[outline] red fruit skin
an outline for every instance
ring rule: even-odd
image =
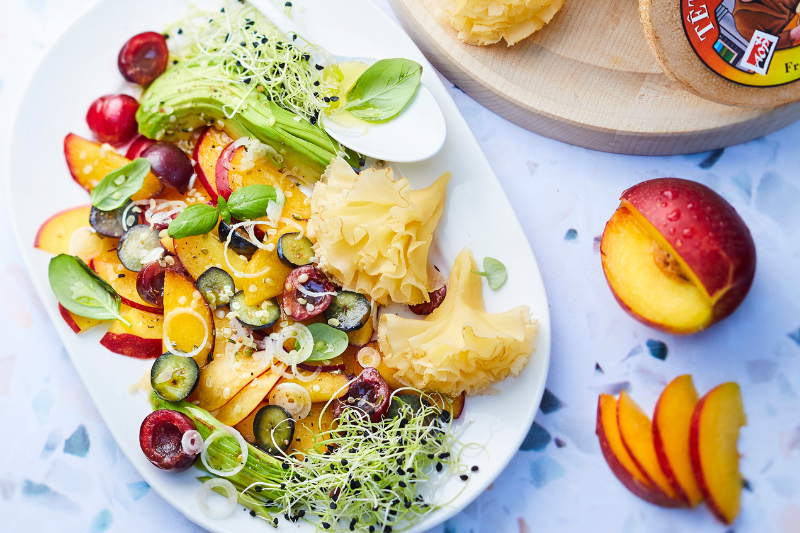
[[[87,124],[99,142],[110,144],[117,147],[127,144],[137,133],[138,125],[135,117],[139,104],[132,96],[123,95],[106,95],[99,98],[92,103],[86,115]]]
[[[145,87],[166,70],[169,59],[169,52],[165,37],[157,32],[144,32],[133,37],[123,45],[118,57],[118,67],[122,75],[127,81],[141,85]]]
[[[652,504],[663,507],[672,507],[670,499],[656,487],[648,488],[637,481],[627,470],[622,464],[614,453],[606,437],[602,422],[602,416],[600,404],[598,401],[596,428],[596,433],[598,437],[602,453],[608,465],[614,474],[623,485],[631,492],[638,497]]]
[[[149,414],[141,424],[139,437],[141,449],[150,462],[155,466],[161,469],[177,472],[184,471],[193,465],[199,455],[189,455],[183,451],[181,439],[185,432],[197,429],[194,422],[187,416],[179,412],[166,409],[159,409]]]
[[[67,324],[76,334],[81,332],[80,328],[70,314],[68,310],[59,303],[59,311],[62,317]]]
[[[409,308],[414,314],[423,316],[431,314],[435,309],[439,307],[445,298],[447,290],[447,286],[445,285],[433,292],[429,293],[429,302],[415,305],[410,305]]]
[[[241,147],[234,148],[233,143],[229,143],[222,151],[216,163],[215,172],[215,178],[216,188],[219,195],[228,200],[233,191],[230,185],[229,178],[229,167],[236,153]]]
[[[162,343],[161,339],[145,339],[133,334],[126,334],[106,333],[101,340],[100,344],[112,352],[138,359],[152,359],[158,357],[162,352]]]
[[[217,202],[218,194],[215,187],[211,185],[216,183],[216,176],[207,176],[203,170],[202,165],[200,165],[200,152],[201,146],[204,142],[210,130],[210,127],[206,127],[201,134],[196,143],[192,158],[196,163],[194,167],[197,177],[209,195],[211,200],[211,205],[216,206]]]
[[[753,281],[756,265],[756,251],[754,242],[747,226],[732,206],[718,194],[706,186],[696,182],[677,178],[660,178],[640,183],[625,191],[621,196],[622,205],[629,204],[654,226],[686,263],[712,298],[719,297],[713,308],[714,323],[730,315],[744,299]]]
[[[141,153],[153,144],[157,141],[155,141],[146,137],[142,135],[138,135],[133,141],[127,150],[125,157],[130,160],[137,159],[135,158],[141,157]]]

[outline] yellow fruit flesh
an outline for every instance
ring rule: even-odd
[[[601,412],[601,417],[603,432],[611,450],[619,462],[625,469],[637,482],[646,487],[652,487],[652,484],[642,472],[633,460],[624,445],[622,440],[617,421],[617,400],[612,396],[605,394],[601,394],[600,398]]]
[[[619,398],[617,408],[617,420],[623,443],[636,463],[659,488],[670,498],[680,498],[669,482],[659,464],[654,445],[651,422],[645,413],[641,409],[623,390]]]
[[[603,267],[608,281],[616,295],[638,316],[677,333],[691,333],[702,329],[712,321],[712,304],[702,289],[693,283],[668,274],[655,263],[654,252],[660,247],[627,208],[619,208],[606,225],[601,247]]]
[[[165,274],[164,293],[164,317],[170,317],[166,330],[167,338],[173,343],[173,348],[188,353],[194,351],[197,346],[205,346],[193,357],[200,367],[206,364],[207,358],[213,347],[215,330],[211,311],[206,302],[190,279],[171,270],[167,270]],[[195,312],[201,316],[202,320],[195,316],[191,311]],[[163,346],[165,353],[168,347]]]

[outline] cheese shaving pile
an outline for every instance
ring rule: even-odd
[[[549,22],[563,5],[564,0],[439,0],[438,17],[447,22],[458,31],[458,37],[467,44],[486,45],[497,43],[503,38],[509,47],[537,31]]]
[[[393,181],[391,169],[379,170],[372,168],[363,170],[358,174],[340,157],[331,162],[314,190],[311,199],[312,216],[308,226],[309,237],[316,242],[314,248],[319,261],[318,267],[339,281],[344,289],[359,292],[371,297],[382,305],[392,302],[412,305],[427,302],[433,285],[441,286],[438,280],[428,279],[428,254],[434,230],[441,216],[450,173],[445,173],[426,189],[412,190],[406,177]]]
[[[510,375],[517,376],[527,363],[532,352],[537,326],[532,320],[528,306],[521,306],[499,314],[489,314],[484,309],[482,295],[482,278],[472,271],[478,269],[471,252],[465,248],[458,256],[455,262],[446,296],[441,305],[423,320],[405,318],[387,313],[381,316],[378,335],[381,350],[384,355],[383,361],[397,379],[416,388],[433,390],[454,397],[465,391],[469,394],[475,394]]]

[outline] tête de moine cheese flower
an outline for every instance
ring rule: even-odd
[[[482,294],[482,278],[473,272],[478,269],[471,252],[465,248],[459,253],[452,270],[446,296],[441,305],[423,320],[388,314],[381,315],[378,331],[378,339],[385,364],[399,381],[422,390],[434,390],[454,398],[461,393],[474,394],[510,375],[517,376],[527,363],[534,349],[533,344],[538,325],[532,321],[529,307],[521,306],[499,314],[490,314],[484,310]]]
[[[309,237],[317,242],[314,246],[319,268],[337,280],[344,289],[358,292],[369,296],[382,305],[392,302],[413,305],[429,301],[429,293],[440,286],[428,273],[428,254],[434,230],[441,216],[450,173],[445,173],[429,188],[412,190],[407,178],[393,180],[391,168],[380,170],[372,168],[362,170],[358,175],[342,158],[336,158],[328,167],[311,195],[311,219],[308,226]]]
[[[564,0],[439,0],[439,9],[436,15],[457,30],[459,39],[468,44],[485,45],[496,43],[503,39],[510,46],[534,33],[550,22],[559,9],[563,6]]]

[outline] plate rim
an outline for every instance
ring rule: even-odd
[[[530,255],[539,275],[536,282],[546,304],[542,313],[536,317],[537,334],[543,345],[530,356],[542,359],[542,372],[535,384],[537,392],[533,395],[529,415],[518,422],[528,429],[532,425],[540,406],[549,374],[552,344],[552,327],[549,301],[539,265],[523,227],[504,189],[478,141],[455,102],[440,78],[436,76],[446,98],[446,103],[455,110],[455,119],[479,149],[476,154],[491,171],[486,179],[494,183],[513,216],[515,226],[525,238]],[[12,215],[14,211],[11,192],[12,182],[11,176],[14,139],[23,115],[23,102],[47,60],[70,31],[85,18],[105,4],[121,0],[92,0],[82,8],[72,21],[61,29],[51,43],[44,49],[22,85],[22,89],[12,105],[12,118],[9,131],[9,141],[5,148],[6,161],[5,165],[4,190],[12,230],[22,261],[28,272],[35,271],[31,255],[27,252],[20,225]],[[496,474],[475,479],[478,489],[474,494],[459,501],[457,505],[445,505],[433,513],[416,522],[409,524],[407,531],[412,533],[435,527],[461,512],[481,495],[502,474],[519,451],[519,447],[524,440],[527,432],[518,432],[514,448],[518,450],[497,463]],[[133,468],[165,502],[191,522],[214,533],[232,533],[230,528],[199,513],[190,513],[181,500],[169,491],[162,491],[158,484],[152,485],[148,480],[150,476],[139,469],[134,461],[119,447]],[[29,278],[77,374],[96,409],[100,399],[95,397],[96,393],[86,385],[86,379],[81,365],[76,363],[78,358],[67,345],[58,321],[59,315],[55,307],[47,304],[47,289],[36,276],[29,274]],[[378,5],[368,0],[357,0],[374,6],[376,11],[385,21],[400,30],[407,44],[425,56],[403,27]],[[98,410],[101,419],[116,443],[118,439],[117,433]],[[426,57],[425,62],[433,69]]]

